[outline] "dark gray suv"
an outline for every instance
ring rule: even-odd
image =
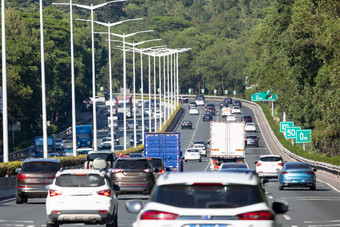
[[[46,198],[48,191],[44,186],[51,184],[55,177],[56,172],[58,172],[61,167],[61,163],[59,159],[30,158],[24,161],[21,168],[16,170],[18,173],[16,181],[16,203],[19,204],[26,203],[29,198]]]
[[[116,190],[116,195],[128,193],[151,194],[150,193],[155,183],[155,178],[154,171],[152,166],[147,158],[121,158],[117,159],[111,172],[111,182],[119,186],[119,189]]]

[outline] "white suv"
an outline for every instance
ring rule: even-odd
[[[279,155],[261,155],[259,161],[255,162],[256,166],[256,169],[255,169],[257,173],[260,178],[271,177],[277,177],[279,172],[282,170],[284,164],[281,156]]]
[[[273,202],[272,208],[268,206],[260,181],[256,175],[248,173],[218,172],[184,172],[182,173],[176,173],[164,174],[159,177],[148,201],[144,206],[143,201],[131,201],[126,202],[126,207],[129,213],[138,213],[136,221],[133,223],[133,227],[168,226],[176,227],[205,226],[252,226],[257,227],[278,226],[274,212],[283,213],[287,211],[287,204],[277,202]]]
[[[70,169],[66,170],[60,170],[57,174],[52,184],[48,186],[49,190],[46,200],[46,208],[47,218],[46,227],[56,227],[60,224],[69,223],[100,224],[106,224],[107,227],[117,227],[117,218],[118,204],[115,192],[105,171],[90,169]]]

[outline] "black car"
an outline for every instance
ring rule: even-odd
[[[211,107],[215,108],[215,105],[212,103],[208,103],[205,108],[205,109],[209,109],[207,108]]]
[[[233,102],[232,98],[230,97],[228,97],[223,100],[229,104],[232,104]]]
[[[181,102],[184,103],[188,103],[189,102],[189,98],[186,96],[182,96],[181,98]]]
[[[212,121],[213,119],[213,115],[211,113],[207,113],[203,115],[203,121]]]
[[[233,102],[233,106],[237,106],[242,107],[242,102],[240,100],[236,100]]]
[[[199,94],[195,96],[197,97],[194,99],[198,100],[196,99],[201,99],[205,100],[205,98],[203,94]]]
[[[248,122],[252,122],[252,117],[248,115],[244,115],[241,120],[241,121]]]
[[[142,144],[142,135],[140,134],[136,134],[136,144],[137,146],[141,144]],[[134,134],[132,134],[130,138],[130,145],[133,146],[134,146]]]
[[[246,138],[245,145],[246,147],[250,145],[253,145],[257,147],[259,146],[258,144],[259,138],[255,135],[247,135]]]
[[[186,121],[182,121],[181,126],[182,129],[187,128],[192,129],[192,122],[188,120],[184,120]]]
[[[221,109],[224,107],[228,107],[228,103],[225,101],[223,101],[219,104],[220,108]]]
[[[214,107],[210,106],[209,105],[206,109],[207,114],[208,113],[212,113],[210,114],[215,115],[216,109]]]

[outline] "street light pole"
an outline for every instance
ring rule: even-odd
[[[122,2],[127,0],[114,0],[116,1],[111,1],[96,5],[91,4],[90,6],[77,4],[74,5],[80,8],[90,9],[91,13],[91,36],[92,42],[91,40],[92,54],[92,94],[93,116],[93,129],[94,133],[93,144],[94,151],[97,151],[97,125],[96,106],[96,102],[95,98],[96,94],[95,73],[95,65],[94,46],[94,30],[93,21],[94,23],[93,16],[93,10],[108,5],[106,4],[117,2]]]
[[[160,110],[159,122],[160,126],[159,129],[162,130],[162,110],[161,105],[162,101],[161,96],[161,84],[162,86],[161,81],[161,56],[159,56],[159,112]]]
[[[8,140],[8,117],[7,96],[7,73],[6,52],[6,46],[5,15],[5,0],[1,0],[1,12],[2,18],[1,18],[2,40],[2,98],[3,106],[2,104],[3,110],[2,108],[3,128],[3,162],[6,163],[9,161]]]
[[[170,87],[170,77],[169,79],[170,75],[169,73],[170,67],[169,69],[170,54],[167,57],[167,105],[168,109],[167,110],[168,116],[168,120],[170,120],[170,93],[169,95],[170,89],[169,89]]]

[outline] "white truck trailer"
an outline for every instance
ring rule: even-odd
[[[245,154],[245,122],[231,122],[219,121],[221,122],[212,121],[210,124],[210,170],[219,170],[221,163],[226,162],[244,162]]]

